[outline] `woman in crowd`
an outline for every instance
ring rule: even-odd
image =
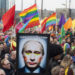
[[[61,62],[61,64],[65,69],[65,75],[74,75],[73,71],[71,67],[72,63],[73,63],[72,58],[70,55],[66,55]]]

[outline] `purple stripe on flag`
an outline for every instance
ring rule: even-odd
[[[29,20],[34,17],[34,16],[38,14],[37,12],[35,13],[31,16],[30,17],[26,17],[23,21],[24,24]]]
[[[23,23],[25,23],[34,16],[32,16],[25,18],[23,21]]]

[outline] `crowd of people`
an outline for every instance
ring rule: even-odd
[[[47,71],[49,74],[50,75],[73,75],[75,74],[74,69],[75,71],[75,33],[71,33],[73,32],[69,29],[65,32],[65,36],[63,36],[63,37],[60,42],[60,36],[59,38],[60,33],[59,32],[57,33],[54,31],[50,32],[50,37],[49,52],[49,60],[48,64]],[[16,75],[17,67],[16,58],[17,60],[16,55],[17,51],[16,44],[16,36],[12,37],[14,36],[11,37],[12,34],[11,34],[7,32],[5,33],[4,33],[0,35],[0,75]],[[36,34],[40,32],[35,31],[30,32],[32,33],[34,34],[35,32]],[[3,32],[1,31],[0,31],[1,34]],[[31,33],[29,32],[27,32],[27,33]],[[49,35],[49,32],[48,33]]]

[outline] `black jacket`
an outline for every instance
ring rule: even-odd
[[[10,69],[1,68],[5,71],[6,75],[15,75],[14,70],[12,69],[8,70]]]
[[[19,69],[18,68],[18,72],[24,72],[25,73],[24,69],[25,71],[25,65],[23,68]],[[46,70],[40,67],[40,73],[44,73],[45,71]]]

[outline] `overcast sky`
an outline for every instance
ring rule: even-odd
[[[62,4],[66,4],[66,1],[67,1],[67,7],[69,7],[69,0],[47,0],[43,0],[43,5],[43,9],[52,10],[54,10],[55,12],[56,8],[66,8],[66,6]],[[23,5],[23,9],[26,9],[27,8],[35,3],[35,0],[23,0]],[[16,2],[15,1],[16,6],[16,10],[21,10],[21,2],[22,0],[15,0]],[[36,0],[37,8],[40,9],[41,9],[41,2],[42,0]],[[75,9],[75,0],[71,0],[71,8]]]

